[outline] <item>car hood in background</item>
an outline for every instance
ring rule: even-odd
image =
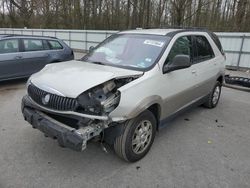
[[[142,72],[103,65],[101,65],[79,61],[74,60],[70,61],[48,65],[43,69],[39,72],[33,75],[30,79],[33,84],[39,88],[48,92],[63,96],[75,98],[83,92],[93,87],[103,83],[114,78],[125,77],[142,74]]]

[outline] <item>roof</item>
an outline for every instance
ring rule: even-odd
[[[131,30],[119,32],[121,33],[124,34],[122,33],[131,34],[145,34],[160,35],[167,35],[168,33],[178,31],[182,29],[137,29],[135,30]]]
[[[158,28],[160,29],[140,29],[124,31],[120,32],[120,33],[137,34],[144,34],[161,35],[166,35],[173,32],[177,32],[194,31],[203,31],[207,32],[207,29],[205,28],[188,27],[174,27],[172,28],[168,28],[164,29]]]
[[[0,34],[0,38],[3,38],[7,36],[6,34]]]

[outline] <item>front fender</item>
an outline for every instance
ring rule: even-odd
[[[161,108],[161,105],[163,101],[161,97],[156,95],[154,95],[143,99],[139,102],[136,104],[131,104],[130,108],[128,108],[119,104],[119,106],[108,116],[114,121],[122,121],[134,118],[147,109],[154,104],[158,104]]]

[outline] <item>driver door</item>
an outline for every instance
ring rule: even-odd
[[[195,93],[197,85],[196,81],[197,74],[196,76],[196,71],[194,67],[190,66],[190,67],[182,69],[176,70],[166,73],[163,72],[161,80],[161,83],[164,83],[164,87],[162,87],[162,94],[163,102],[162,117],[165,118],[179,111],[184,108],[190,104],[195,100],[197,96]],[[186,55],[190,56],[191,63],[193,60],[193,53],[192,36],[182,36],[177,39],[173,45],[168,55],[164,65],[172,63],[173,59],[176,55]]]

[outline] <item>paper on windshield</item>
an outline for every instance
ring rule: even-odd
[[[161,47],[164,45],[164,42],[153,40],[145,40],[144,43],[145,44],[154,46]]]

